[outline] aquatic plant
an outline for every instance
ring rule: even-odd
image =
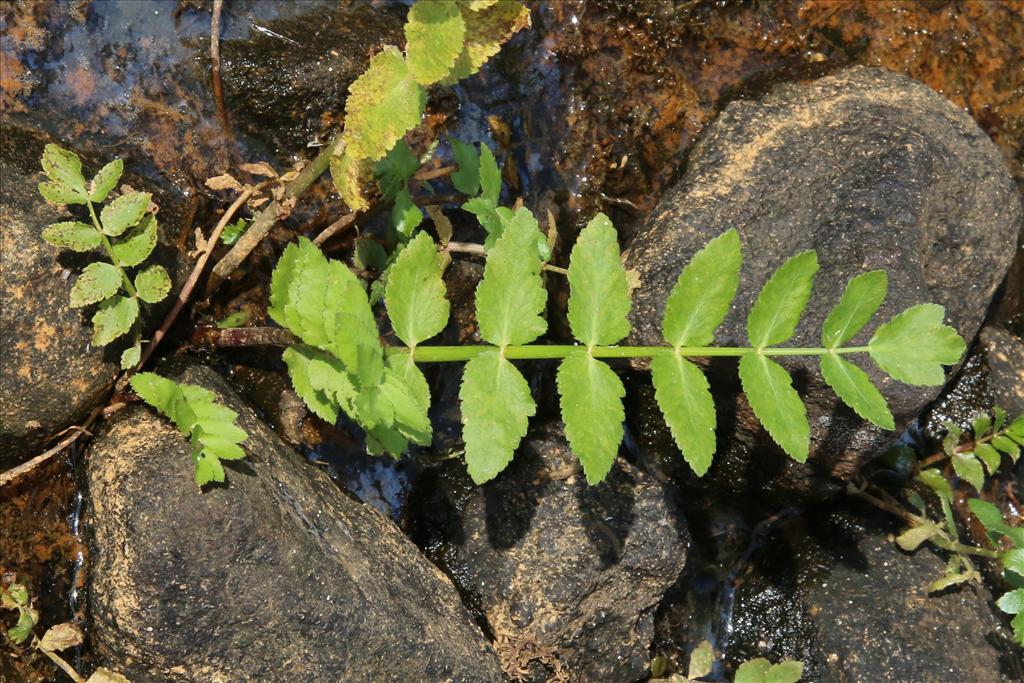
[[[119,181],[123,170],[123,160],[116,159],[102,167],[87,185],[82,172],[81,160],[75,153],[53,144],[47,144],[40,163],[49,180],[39,184],[39,191],[48,202],[57,205],[85,205],[92,224],[74,220],[52,224],[43,230],[42,236],[49,244],[79,252],[94,252],[100,248],[109,261],[95,261],[86,266],[74,282],[70,294],[70,305],[75,308],[98,305],[92,317],[93,327],[92,344],[99,346],[106,345],[131,331],[133,342],[121,355],[121,368],[128,369],[138,363],[141,353],[140,302],[152,305],[163,300],[170,293],[171,279],[162,265],[150,265],[136,272],[133,279],[126,269],[140,267],[156,247],[158,226],[150,193],[127,190],[104,205],[98,215],[93,204],[102,204]]]
[[[878,270],[855,277],[822,326],[822,347],[783,347],[793,334],[811,294],[818,259],[813,251],[804,251],[785,262],[765,284],[747,318],[749,347],[710,346],[739,286],[741,247],[738,232],[730,229],[707,244],[683,270],[669,298],[662,323],[665,346],[617,346],[629,333],[629,276],[621,264],[616,232],[608,218],[600,213],[582,231],[570,257],[568,319],[578,345],[534,344],[547,329],[539,225],[528,208],[497,208],[494,239],[475,298],[481,345],[422,346],[446,326],[449,312],[440,259],[431,237],[421,232],[409,241],[389,270],[384,299],[393,330],[405,346],[383,347],[365,288],[343,263],[330,260],[305,238],[287,248],[274,271],[268,313],[303,342],[288,349],[284,355],[296,391],[316,414],[332,423],[342,412],[364,427],[370,452],[402,453],[410,443],[430,443],[429,391],[417,363],[466,361],[460,394],[467,468],[476,483],[488,482],[507,466],[536,409],[528,384],[512,360],[561,360],[557,380],[567,437],[591,484],[605,479],[623,436],[623,384],[604,358],[650,358],[656,399],[687,462],[699,476],[710,467],[715,447],[715,410],[707,379],[692,357],[738,356],[741,382],[753,410],[774,440],[794,459],[805,462],[809,448],[809,427],[804,406],[778,356],[818,356],[823,376],[840,398],[864,418],[891,430],[895,424],[884,399],[865,373],[845,356],[866,353],[887,375],[909,384],[942,384],[945,365],[957,363],[965,349],[963,341],[943,320],[943,307],[931,304],[914,305],[880,326],[865,346],[845,346],[870,320],[886,296],[886,275]]]

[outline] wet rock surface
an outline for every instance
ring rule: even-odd
[[[642,679],[648,667],[654,609],[684,567],[689,539],[685,524],[669,492],[648,476],[620,459],[604,484],[588,487],[557,423],[540,428],[525,441],[509,468],[492,483],[473,488],[459,463],[439,475],[424,478],[410,496],[410,534],[455,581],[468,600],[484,617],[506,672],[516,680],[545,681],[558,674],[572,681],[630,681]]]
[[[250,436],[245,445],[248,457],[229,466],[226,484],[202,491],[195,485],[189,445],[169,422],[143,407],[133,407],[113,420],[95,443],[86,469],[93,507],[90,584],[93,643],[98,659],[115,665],[133,681],[180,680],[394,680],[501,681],[499,662],[445,577],[382,515],[342,493],[323,473],[310,466],[275,436],[212,370],[194,365],[180,374],[180,380],[208,387],[241,416],[239,422]]]
[[[0,146],[0,246],[0,298],[0,356],[5,359],[0,368],[0,469],[5,469],[40,451],[48,440],[67,427],[83,420],[104,399],[118,370],[118,359],[126,344],[124,337],[103,348],[91,346],[91,317],[94,307],[74,309],[69,306],[69,292],[82,268],[99,257],[97,253],[79,254],[48,245],[40,235],[48,224],[83,216],[47,205],[36,188],[45,177],[38,164],[45,144],[56,141],[35,130],[7,125]],[[152,193],[160,207],[160,242],[148,262],[165,266],[176,286],[181,286],[189,265],[173,245],[169,235],[180,222],[180,199],[129,174],[124,181]],[[143,306],[144,321],[153,327],[169,306],[168,301],[156,306]],[[85,164],[87,170],[97,170],[106,159],[89,158]]]
[[[821,324],[851,276],[879,267],[889,272],[889,295],[875,319],[852,343],[863,343],[879,323],[911,305],[929,300],[946,306],[947,320],[968,340],[973,338],[1013,256],[1021,224],[1021,199],[996,147],[969,117],[923,85],[884,70],[858,67],[807,84],[781,85],[761,101],[735,101],[724,110],[692,152],[686,174],[666,195],[629,244],[626,263],[640,273],[641,285],[633,297],[634,342],[659,344],[663,305],[682,267],[710,238],[733,226],[741,233],[745,257],[739,294],[716,339],[720,345],[745,345],[745,318],[764,280],[787,258],[802,249],[816,248],[821,264],[811,301],[791,345],[817,346]],[[846,478],[893,440],[893,435],[866,425],[840,403],[823,382],[811,361],[787,363],[808,406],[811,429],[811,463],[800,466],[770,445],[744,400],[720,394],[736,386],[735,363],[714,363],[712,384],[720,393],[719,451],[711,475],[733,489],[766,486],[778,495],[827,496],[830,478]],[[939,388],[907,387],[883,376],[872,364],[859,360],[888,400],[900,429],[939,393]]]
[[[731,657],[738,661],[761,655],[774,661],[786,657],[801,659],[805,664],[805,680],[825,683],[855,681],[927,682],[966,681],[989,683],[1022,680],[1024,666],[986,588],[972,584],[929,595],[927,587],[944,573],[945,561],[926,546],[911,554],[899,550],[890,534],[899,531],[882,518],[864,523],[864,511],[816,510],[782,525],[773,535],[771,551],[758,555],[738,582],[730,619],[728,645]]]

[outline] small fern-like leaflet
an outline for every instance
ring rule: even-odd
[[[238,413],[216,402],[214,394],[205,388],[189,384],[180,384],[151,372],[143,372],[132,376],[131,383],[133,390],[147,403],[168,417],[192,443],[196,483],[201,486],[210,482],[224,482],[225,475],[221,460],[235,460],[245,457],[245,452],[240,445],[249,435],[234,423]]]

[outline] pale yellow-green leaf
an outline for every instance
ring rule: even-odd
[[[736,230],[730,229],[712,240],[702,249],[695,254],[681,273],[667,300],[662,325],[662,329],[665,340],[674,347],[709,345],[713,341],[715,331],[727,314],[739,283],[739,274],[742,258],[740,239]]]
[[[152,265],[137,274],[135,280],[135,285],[139,298],[148,303],[157,303],[165,298],[169,293],[172,285],[170,277],[164,267],[160,265]]]
[[[716,413],[708,382],[703,372],[692,362],[675,354],[659,354],[651,359],[651,369],[656,401],[685,460],[698,476],[703,476],[711,466],[716,447]]]
[[[819,268],[816,253],[812,250],[807,250],[788,259],[766,282],[749,314],[747,322],[749,340],[752,346],[761,348],[779,344],[791,338],[810,297],[814,276]]]
[[[447,323],[449,315],[449,303],[445,296],[446,292],[436,248],[432,239],[425,232],[420,232],[401,252],[391,268],[386,288],[385,303],[395,333],[406,345],[413,347],[439,333]]]
[[[861,417],[885,429],[891,430],[895,428],[894,419],[883,396],[873,384],[867,374],[861,368],[833,353],[828,353],[820,357],[820,367],[822,376],[843,402],[851,408]]]
[[[77,221],[68,221],[50,225],[44,229],[42,235],[44,240],[55,246],[67,248],[77,252],[86,252],[98,247],[101,242],[100,234],[93,226]]]
[[[330,168],[333,182],[342,199],[352,212],[365,210],[370,205],[365,196],[365,189],[372,176],[371,170],[372,164],[368,159],[356,159],[350,154],[345,153],[331,157]]]
[[[907,384],[929,386],[944,384],[945,378],[944,365],[952,365],[958,362],[966,349],[964,342],[953,328],[943,324],[944,308],[936,304],[921,304],[907,309],[877,329],[868,344],[870,356],[881,369],[897,380]]]
[[[103,346],[130,331],[139,313],[138,301],[135,297],[115,296],[104,300],[92,318],[93,326],[92,345],[97,346]]]
[[[76,280],[70,292],[70,304],[73,308],[85,306],[102,301],[114,295],[120,288],[122,280],[120,272],[115,266],[104,262],[95,262],[87,265]]]
[[[739,364],[739,374],[744,392],[753,411],[774,441],[779,444],[788,455],[799,462],[806,462],[809,450],[809,425],[804,404],[793,387],[790,375],[780,364],[760,354],[749,354],[742,357]]]
[[[112,240],[112,249],[120,264],[124,266],[135,266],[143,262],[153,252],[158,240],[158,223],[156,217],[148,213],[136,226],[129,230],[120,237]]]
[[[630,306],[629,288],[624,267],[621,262],[616,230],[607,216],[599,212],[580,234],[572,251],[568,273],[570,291],[567,316],[574,336],[586,346],[615,344],[629,334],[630,326],[627,317]]]
[[[51,143],[45,146],[41,161],[44,172],[55,183],[67,187],[75,194],[79,196],[87,196],[85,181],[82,173],[81,162],[79,158],[75,153]]]
[[[575,455],[579,458],[588,482],[593,485],[601,482],[607,475],[613,464],[623,437],[624,410],[622,400],[626,392],[619,377],[607,364],[590,356],[583,348],[570,353],[560,364],[557,374],[557,384],[566,436]]]
[[[531,25],[530,11],[524,5],[514,0],[498,0],[486,6],[478,6],[478,10],[463,13],[466,25],[466,39],[465,44],[445,82],[450,84],[475,73],[492,57],[500,51],[502,45],[519,31]]]
[[[418,0],[409,11],[405,25],[406,51],[409,68],[418,83],[428,86],[443,79],[454,65],[462,49],[466,26],[461,13],[454,0]]]
[[[369,67],[350,87],[347,101],[344,138],[346,146],[345,153],[355,159],[377,160],[381,158],[411,129],[419,123],[425,107],[426,95],[422,86],[417,83],[400,51],[389,45],[371,59]]]
[[[103,208],[100,215],[100,220],[104,234],[111,236],[117,236],[122,234],[125,230],[138,224],[146,213],[152,197],[149,192],[130,192],[116,198]]]

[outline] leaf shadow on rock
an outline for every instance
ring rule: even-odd
[[[508,468],[494,480],[483,486],[488,541],[493,548],[500,550],[512,548],[528,533],[537,510],[549,486],[549,480],[541,453],[537,449],[537,442],[527,439],[520,447]]]
[[[602,570],[609,568],[620,561],[636,516],[635,510],[636,498],[635,493],[636,479],[632,473],[624,469],[619,461],[614,466],[607,479],[598,485],[587,485],[581,478],[575,493],[588,541],[600,559]]]

